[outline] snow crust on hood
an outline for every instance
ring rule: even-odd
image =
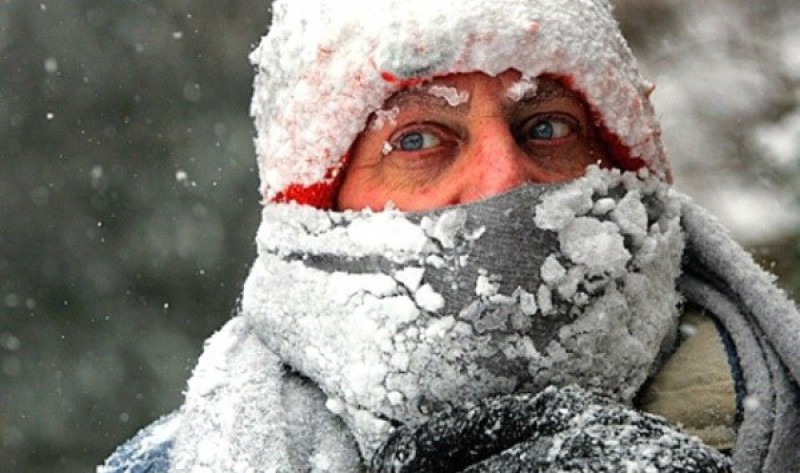
[[[270,30],[249,58],[257,70],[251,107],[257,132],[256,144],[263,197],[269,203],[291,186],[332,185],[343,166],[343,158],[372,113],[393,93],[413,83],[448,74],[480,71],[493,76],[512,68],[521,72],[524,78],[534,78],[546,73],[565,78],[571,87],[584,96],[604,127],[626,147],[631,158],[639,158],[657,177],[669,173],[659,136],[660,130],[648,97],[652,87],[639,74],[637,63],[620,33],[606,0],[436,0],[376,0],[365,2],[354,0],[276,0],[273,4],[273,21]]]
[[[675,286],[683,250],[679,208],[668,185],[648,174],[605,170],[592,166],[585,177],[567,184],[524,187],[482,202],[416,214],[388,210],[381,212],[334,212],[294,204],[266,205],[257,239],[259,255],[243,290],[242,313],[267,348],[296,370],[313,380],[329,396],[328,408],[347,422],[366,457],[386,439],[394,421],[412,425],[423,421],[433,412],[500,393],[535,392],[549,385],[577,384],[628,403],[658,363],[659,354],[676,333],[678,295]]]

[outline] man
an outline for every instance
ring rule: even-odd
[[[373,2],[274,2],[273,27],[250,58],[258,68],[253,103],[264,208],[257,240],[259,254],[244,289],[241,313],[210,339],[191,378],[183,407],[118,449],[101,471],[529,471],[791,471],[798,463],[798,395],[800,314],[713,219],[669,187],[670,175],[649,97],[653,88],[642,79],[604,0],[400,1]],[[683,311],[685,328],[679,344],[679,321]]]

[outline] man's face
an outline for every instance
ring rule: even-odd
[[[583,100],[556,80],[539,78],[534,92],[518,97],[520,73],[510,70],[496,77],[480,73],[458,74],[435,80],[425,86],[406,89],[387,99],[381,112],[376,114],[353,145],[350,159],[336,203],[338,209],[382,209],[389,201],[402,211],[419,211],[472,202],[496,195],[528,182],[551,183],[571,180],[583,175],[586,166],[597,163],[607,167],[610,162]]]

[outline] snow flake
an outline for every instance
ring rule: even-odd
[[[570,268],[565,277],[560,282],[557,288],[558,295],[564,300],[571,300],[576,295],[579,284],[583,282],[585,278],[585,271],[583,265],[578,265]]]
[[[510,319],[513,329],[517,331],[523,331],[527,330],[532,327],[532,322],[530,318],[531,315],[535,314],[535,310],[530,314],[530,307],[527,308],[522,311],[524,312],[516,312],[511,315]],[[529,301],[534,299],[534,295],[527,293],[528,298],[529,296]],[[533,302],[534,310],[535,308],[535,299]]]
[[[402,372],[408,371],[410,360],[409,355],[404,352],[399,351],[391,355],[390,362],[391,366],[398,370]]]
[[[786,116],[779,122],[759,126],[754,133],[754,138],[757,145],[764,151],[766,156],[775,168],[783,170],[788,170],[792,169],[800,164],[800,108]]]
[[[55,58],[51,57],[49,57],[45,59],[44,64],[44,68],[46,72],[50,74],[54,74],[58,72],[59,66],[58,62]]]
[[[356,245],[362,246],[377,254],[420,253],[428,243],[428,239],[420,227],[408,220],[400,214],[394,211],[385,211],[372,215],[366,219],[355,219],[346,229],[346,237]]]
[[[751,395],[745,397],[743,401],[743,406],[746,411],[753,411],[757,410],[761,408],[761,402],[755,395]]]
[[[502,294],[503,293],[498,293],[488,297],[488,301],[493,304],[510,306],[516,303],[517,299],[514,297]]]
[[[697,329],[696,325],[685,323],[680,325],[679,329],[680,331],[683,336],[689,338],[695,336],[697,333]]]
[[[443,338],[456,323],[455,318],[451,316],[441,317],[443,318],[436,319],[425,329],[424,336],[427,338]]]

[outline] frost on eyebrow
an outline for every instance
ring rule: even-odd
[[[508,88],[505,95],[510,99],[515,102],[525,99],[531,98],[537,93],[538,83],[536,79],[523,77]]]
[[[432,96],[444,99],[451,107],[456,107],[466,103],[469,101],[469,93],[465,91],[460,91],[455,87],[443,85],[433,85],[427,88],[427,92]]]
[[[374,117],[369,126],[370,131],[375,132],[380,130],[387,124],[394,125],[397,117],[400,112],[399,106],[394,106],[390,108],[378,110],[374,113]]]

